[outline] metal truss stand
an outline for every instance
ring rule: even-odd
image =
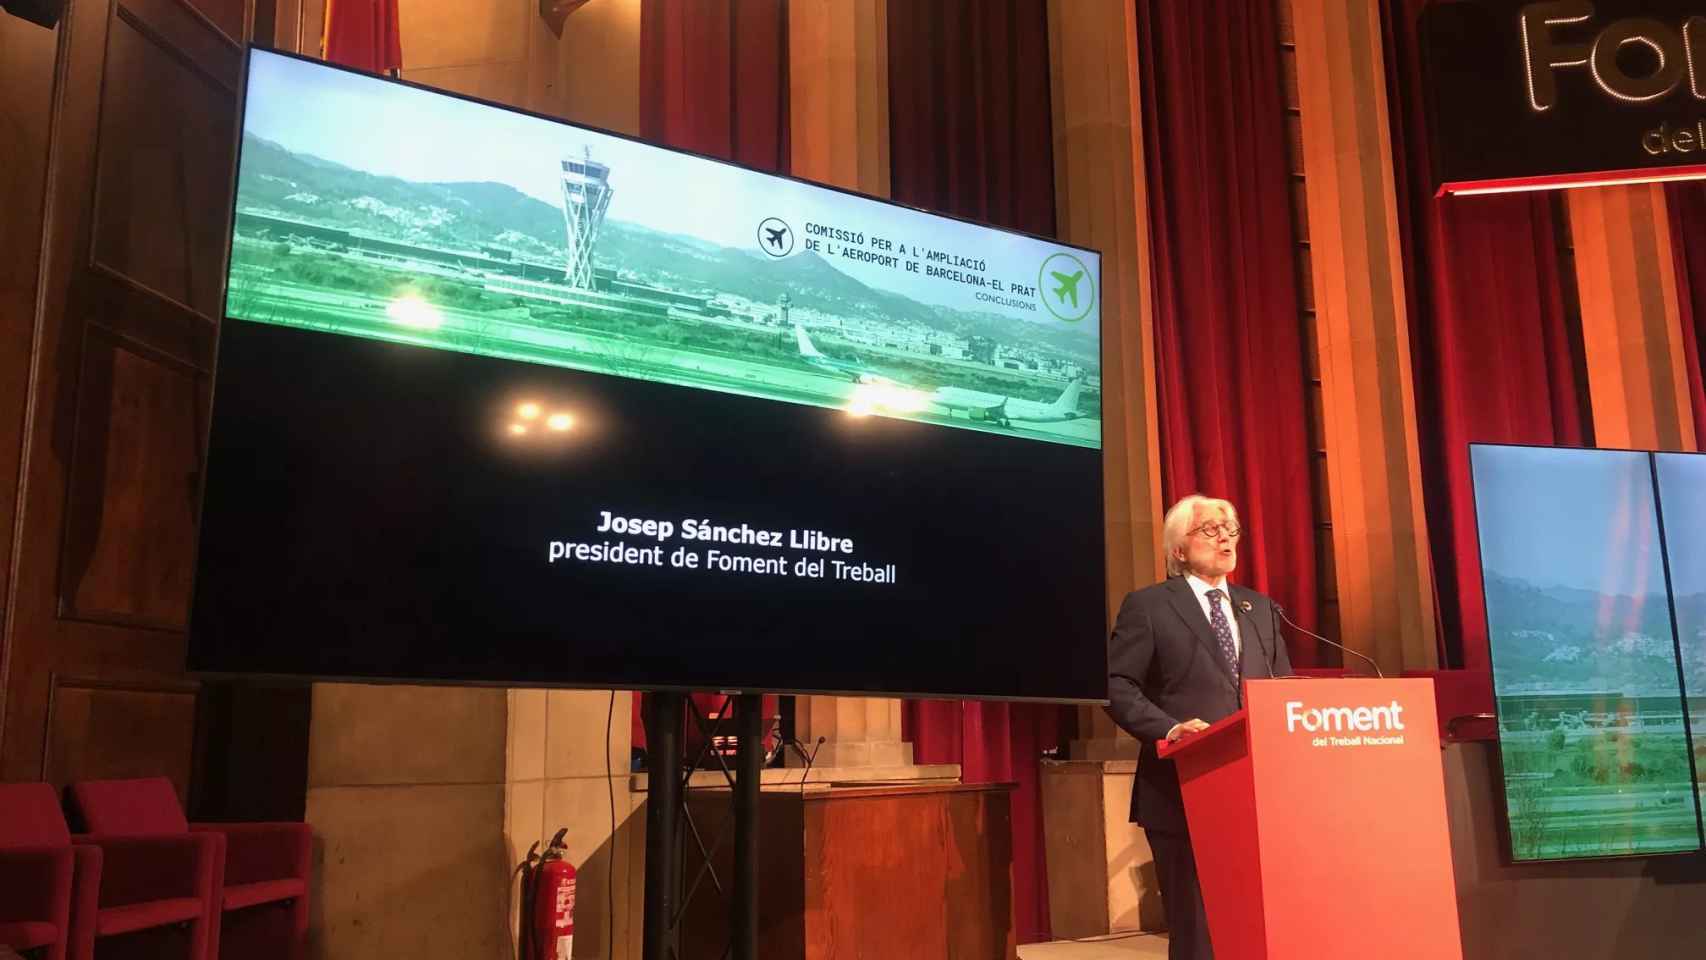
[[[680,924],[688,903],[707,878],[716,892],[728,898],[731,939],[721,955],[736,960],[757,960],[758,906],[758,806],[764,754],[761,698],[753,693],[725,697],[717,719],[712,721],[699,714],[685,694],[674,692],[649,693],[646,721],[649,762],[643,922],[643,960],[680,960]],[[714,758],[732,789],[733,823],[732,887],[726,891],[712,864],[713,853],[723,844],[723,835],[714,836],[708,847],[686,804],[688,780],[708,755]],[[736,755],[732,771],[716,747],[732,703],[735,709]],[[703,736],[703,745],[692,763],[684,763],[681,736],[684,719],[690,716]],[[683,885],[682,852],[690,838],[702,858],[691,884]]]

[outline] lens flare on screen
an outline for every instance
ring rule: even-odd
[[[922,412],[930,407],[929,393],[886,382],[862,382],[855,386],[845,408],[846,412],[853,416],[911,414]]]
[[[438,309],[415,294],[407,293],[393,300],[386,308],[387,316],[394,322],[402,326],[423,330],[435,330],[443,325],[443,317]]]

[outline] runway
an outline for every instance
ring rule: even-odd
[[[865,385],[814,370],[756,360],[725,353],[682,349],[646,340],[590,331],[584,328],[520,321],[501,315],[436,304],[431,309],[434,326],[409,326],[390,316],[391,300],[267,278],[233,297],[232,315],[243,319],[485,355],[835,409],[1020,438],[1092,447],[1100,446],[1100,420],[1091,418],[1054,423],[1017,422],[1009,426],[953,416],[934,407],[916,408],[925,392],[899,386]],[[892,410],[882,401],[892,397],[900,401]]]

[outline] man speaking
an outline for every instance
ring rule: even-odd
[[[1226,580],[1236,565],[1241,530],[1234,507],[1226,501],[1191,494],[1172,506],[1164,516],[1163,541],[1168,579],[1124,597],[1109,643],[1109,711],[1116,723],[1139,741],[1140,749],[1130,817],[1143,827],[1154,854],[1170,937],[1171,960],[1211,960],[1213,952],[1178,780],[1173,763],[1157,757],[1155,742],[1189,736],[1241,708],[1241,681],[1288,675],[1292,672],[1270,599]]]

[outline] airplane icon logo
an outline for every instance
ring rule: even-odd
[[[1079,257],[1064,250],[1058,250],[1046,258],[1040,266],[1038,276],[1038,297],[1050,314],[1060,321],[1077,322],[1090,316],[1096,307],[1097,281]]]
[[[785,257],[792,251],[794,240],[792,228],[784,221],[775,217],[768,217],[759,224],[757,236],[760,249],[773,258]]]
[[[1055,289],[1055,295],[1064,306],[1066,299],[1070,298],[1074,310],[1078,309],[1078,297],[1077,286],[1084,274],[1082,270],[1069,275],[1056,271],[1051,271],[1051,276],[1060,284]]]

